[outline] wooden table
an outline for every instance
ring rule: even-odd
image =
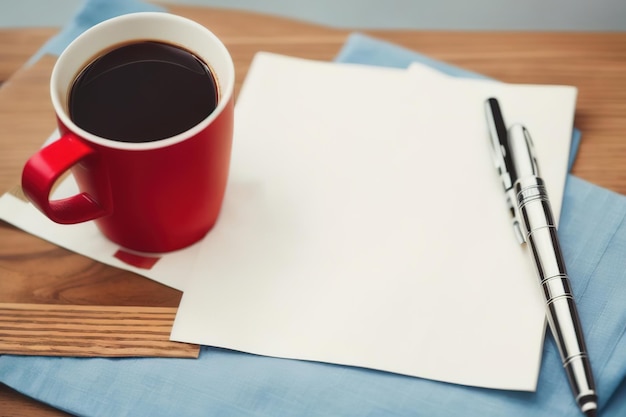
[[[573,174],[622,194],[626,192],[626,33],[449,32],[429,31],[365,31],[364,33],[413,49],[430,56],[503,81],[515,83],[562,84],[578,86],[579,92],[575,124],[584,134]],[[0,280],[21,277],[30,279],[27,287],[11,288],[11,296],[16,300],[35,297],[38,302],[56,304],[89,303],[112,305],[177,307],[182,293],[131,273],[104,266],[28,235],[0,221]],[[0,30],[0,101],[0,194],[18,183],[23,164],[55,127],[54,117],[48,95],[48,78],[55,59],[47,55],[29,68],[21,66],[57,30],[44,28]],[[332,60],[351,31],[329,28],[286,19],[244,12],[180,6],[171,6],[170,11],[193,19],[212,29],[228,45],[235,62],[239,89],[254,54],[261,50],[313,59]],[[0,416],[61,416],[66,414],[39,403],[0,385]]]

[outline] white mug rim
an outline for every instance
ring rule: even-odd
[[[184,141],[196,135],[206,129],[224,110],[228,106],[234,92],[234,83],[235,75],[234,64],[228,50],[219,38],[207,28],[194,21],[184,17],[164,12],[137,12],[114,17],[97,24],[88,29],[71,42],[61,54],[53,67],[50,84],[50,94],[55,113],[65,127],[71,132],[88,141],[104,147],[126,150],[146,150],[164,148]],[[105,138],[91,133],[76,125],[69,115],[67,110],[58,94],[59,90],[68,91],[72,86],[59,86],[59,78],[66,63],[78,48],[84,47],[85,43],[111,25],[125,24],[131,25],[138,20],[151,19],[161,24],[167,22],[188,25],[206,37],[207,42],[211,42],[216,47],[225,63],[226,72],[225,76],[218,77],[211,64],[205,57],[200,56],[209,66],[218,85],[219,91],[218,104],[211,114],[191,128],[179,134],[163,139],[146,142],[126,142]],[[122,41],[110,42],[109,49],[123,42],[142,41],[151,40],[168,42],[168,39],[151,36],[140,38],[131,37]],[[81,69],[90,63],[85,61],[72,75],[71,80],[75,79]],[[107,48],[93,49],[93,58],[107,51]],[[187,45],[177,44],[193,53],[200,55],[194,50],[187,47]]]

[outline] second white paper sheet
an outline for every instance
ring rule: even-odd
[[[221,219],[200,246],[199,261],[186,285],[171,339],[273,356],[359,366],[461,384],[504,389],[535,390],[544,336],[544,308],[532,266],[523,247],[515,241],[502,189],[490,155],[483,103],[488,96],[498,96],[508,121],[524,121],[535,138],[540,166],[547,161],[553,166],[545,175],[557,214],[560,210],[577,91],[572,87],[514,86],[493,82],[452,80],[415,67],[408,71],[309,61],[263,53],[256,56],[238,100],[231,173]]]

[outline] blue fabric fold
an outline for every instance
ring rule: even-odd
[[[548,337],[545,344],[537,393],[490,390],[449,384],[354,367],[266,357],[203,346],[199,359],[133,358],[89,358],[0,356],[0,381],[32,397],[79,416],[313,416],[327,415],[348,416],[465,416],[549,417],[580,415],[575,405],[552,338]],[[593,368],[596,374],[602,416],[618,417],[626,414],[626,198],[570,175],[566,185],[559,233],[585,330]],[[457,76],[478,76],[399,47],[355,33],[349,39],[336,60],[405,67],[412,61],[423,62]],[[54,53],[87,26],[108,17],[129,11],[125,7],[132,3],[135,11],[146,5],[138,1],[88,1],[83,10],[61,35],[47,46],[46,53]]]
[[[33,63],[42,56],[47,54],[57,56],[78,36],[83,32],[93,26],[103,21],[120,15],[137,12],[156,11],[163,12],[167,10],[162,7],[135,0],[87,0],[70,22],[56,35],[46,42],[43,46],[28,62]]]

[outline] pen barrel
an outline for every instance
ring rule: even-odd
[[[556,343],[572,389],[580,408],[596,406],[596,393],[580,321],[567,273],[558,238],[556,226],[544,183],[540,178],[532,176],[521,179],[516,182],[515,188],[522,231],[525,235],[546,302],[548,323]]]

